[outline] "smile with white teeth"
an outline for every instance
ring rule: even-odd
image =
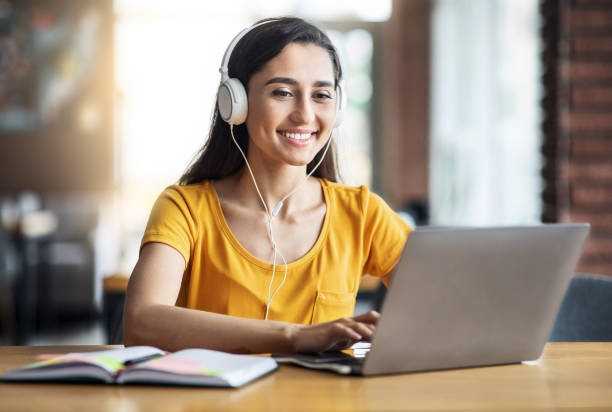
[[[296,133],[282,132],[278,132],[282,135],[291,139],[300,140],[304,140],[309,138],[313,135],[310,133]]]

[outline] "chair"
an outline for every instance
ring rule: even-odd
[[[14,295],[14,286],[18,268],[17,257],[10,241],[0,225],[0,345],[7,344],[12,345],[17,343],[17,336],[16,319]]]
[[[561,306],[548,341],[612,341],[612,277],[592,275],[576,275],[572,279]]]
[[[104,278],[103,286],[103,317],[107,340],[107,344],[115,345],[116,344],[123,344],[123,312],[125,301],[125,295],[127,288],[129,277],[121,274],[116,274]]]

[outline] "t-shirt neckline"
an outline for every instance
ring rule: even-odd
[[[256,257],[243,246],[232,232],[225,218],[221,205],[219,196],[213,181],[208,180],[206,184],[212,197],[213,211],[219,228],[235,249],[246,259],[258,266],[264,269],[271,270],[273,266],[272,263],[267,262]],[[287,264],[287,268],[289,269],[309,261],[319,252],[327,236],[330,217],[332,210],[328,188],[327,179],[318,178],[321,186],[326,207],[326,211],[323,223],[317,239],[311,249],[305,254],[299,258]],[[277,260],[276,268],[283,265],[282,260],[279,256],[280,264]],[[269,241],[266,233],[262,233],[262,239]],[[279,245],[281,250],[283,245]]]

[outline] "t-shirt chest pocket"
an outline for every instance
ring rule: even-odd
[[[353,292],[336,292],[318,291],[315,302],[312,315],[311,324],[319,323],[336,320],[337,318],[349,317],[353,316],[355,304],[356,296]]]

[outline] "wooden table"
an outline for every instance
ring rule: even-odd
[[[276,372],[240,389],[220,389],[181,387],[100,385],[90,384],[46,384],[0,383],[0,411],[166,411],[207,411],[222,410],[241,411],[264,410],[293,411],[405,411],[416,410],[439,411],[582,411],[612,411],[612,343],[549,343],[542,358],[534,363],[365,378],[357,377],[345,377],[288,366],[283,366]],[[56,346],[52,347],[0,347],[0,372],[32,362],[40,354],[98,350],[110,347],[98,346]]]

